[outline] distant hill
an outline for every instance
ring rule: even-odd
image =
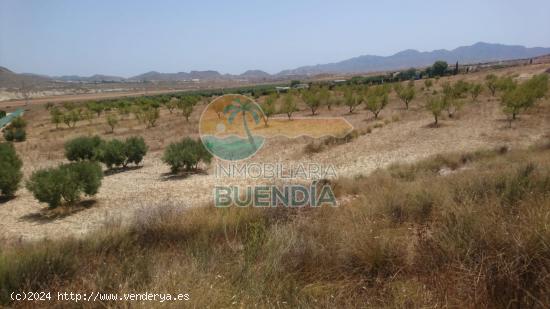
[[[0,67],[0,87],[7,88],[20,88],[24,83],[27,87],[40,85],[41,86],[46,85],[53,82],[49,77],[33,74],[24,73],[20,74],[15,73],[8,69],[4,67]]]
[[[218,72],[209,70],[210,71],[192,71],[188,73],[187,72],[169,73],[160,73],[155,71],[151,71],[146,73],[129,78],[128,80],[133,81],[176,81],[198,79],[203,79],[208,80],[221,79],[225,78]]]
[[[480,42],[470,46],[459,47],[450,51],[442,49],[429,52],[421,52],[411,49],[402,51],[388,57],[369,55],[361,56],[334,63],[305,66],[294,69],[282,71],[276,75],[312,75],[326,73],[363,73],[376,71],[380,71],[404,69],[412,67],[418,67],[427,66],[438,60],[446,61],[452,64],[457,61],[462,64],[516,59],[536,57],[541,55],[550,54],[550,48],[543,48],[539,47],[531,48],[527,48],[523,46],[517,46],[485,43]]]
[[[260,70],[249,70],[239,75],[239,77],[254,79],[270,78],[272,76],[268,73]]]
[[[87,77],[73,75],[54,77],[52,78],[59,81],[72,82],[118,82],[125,81],[125,78],[117,76],[112,76],[106,75],[97,74]]]

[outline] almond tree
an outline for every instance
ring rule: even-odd
[[[316,113],[318,109],[321,105],[321,99],[319,94],[315,89],[312,89],[305,91],[302,96],[302,98],[305,104],[310,108],[313,117]]]
[[[441,114],[445,107],[446,103],[444,97],[440,96],[429,96],[427,99],[426,109],[431,112],[434,118],[434,122],[433,124],[436,128],[438,125],[438,121]]]
[[[366,97],[366,109],[370,111],[374,114],[375,119],[377,119],[380,112],[387,106],[388,102],[388,92],[386,87],[382,86],[376,86],[378,87],[371,88]]]
[[[506,92],[501,96],[501,103],[503,106],[504,113],[508,115],[509,127],[511,127],[512,123],[520,112],[526,110],[534,105],[538,99],[540,99],[544,97],[548,91],[548,75],[542,74],[533,77],[528,81],[520,85],[514,82],[513,86],[510,86]]]
[[[172,114],[174,109],[175,109],[178,107],[179,99],[175,97],[173,97],[165,103],[165,106],[168,110],[170,114]]]
[[[476,102],[478,97],[481,93],[483,90],[483,86],[480,84],[475,83],[471,85],[469,89],[470,94],[473,101]]]
[[[189,119],[193,111],[194,107],[196,104],[200,99],[196,97],[192,96],[187,96],[178,101],[178,107],[180,110],[182,114],[186,119],[187,122],[189,122]]]
[[[405,106],[408,111],[410,102],[414,99],[415,95],[415,91],[414,84],[410,84],[410,83],[405,87],[404,87],[399,83],[394,84],[394,89],[398,97],[402,100],[405,105]]]
[[[492,96],[496,96],[495,95],[497,88],[497,83],[498,79],[496,75],[492,74],[490,74],[485,77],[485,83],[490,92]]]
[[[283,98],[282,106],[281,107],[280,112],[286,114],[289,120],[291,120],[292,115],[296,110],[297,112],[297,104],[291,92],[288,92]]]
[[[269,119],[275,112],[276,111],[275,104],[277,98],[277,94],[273,94],[269,96],[268,96],[265,101],[261,104],[261,108],[263,112],[263,119],[265,127],[267,127]]]
[[[354,89],[350,87],[349,87],[344,90],[344,103],[349,109],[349,114],[353,114],[355,110],[355,108],[361,104],[363,99],[362,94],[360,94],[357,88],[355,92]]]
[[[116,116],[112,114],[109,114],[107,117],[107,123],[111,129],[111,133],[114,133],[114,129],[118,124],[118,120]]]

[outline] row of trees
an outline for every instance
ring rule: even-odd
[[[486,76],[485,85],[493,97],[500,91],[500,101],[504,112],[508,117],[509,125],[511,128],[512,123],[517,117],[519,113],[525,111],[536,104],[537,101],[545,96],[548,91],[548,75],[544,74],[534,76],[526,82],[520,84],[510,76],[498,77],[492,74]],[[427,102],[425,106],[434,116],[434,124],[438,125],[438,120],[441,114],[446,111],[449,118],[453,118],[454,114],[466,103],[465,99],[469,96],[473,102],[476,102],[478,97],[482,92],[484,88],[482,84],[465,82],[460,80],[452,84],[449,81],[443,84],[441,93],[434,92],[427,97]]]
[[[63,204],[72,205],[81,199],[82,195],[92,196],[97,194],[102,182],[103,174],[99,161],[103,163],[110,169],[121,166],[126,167],[129,163],[140,164],[147,151],[147,147],[142,137],[129,137],[125,141],[115,140],[105,141],[95,135],[94,137],[78,137],[69,141],[65,145],[65,154],[70,163],[60,165],[56,167],[48,168],[33,172],[26,184],[27,188],[37,200],[48,204],[50,208],[55,208]]]
[[[74,128],[79,121],[87,120],[91,124],[95,118],[100,118],[102,114],[106,114],[106,121],[112,132],[122,119],[128,119],[130,115],[134,115],[134,117],[138,122],[143,124],[148,128],[156,126],[158,120],[160,116],[160,108],[165,107],[172,114],[175,110],[179,110],[181,114],[188,121],[197,103],[201,100],[201,96],[189,95],[183,96],[164,96],[116,100],[97,102],[93,101],[87,103],[83,106],[78,106],[72,103],[66,103],[61,106],[55,106],[49,103],[46,107],[50,110],[51,121],[58,128],[60,124],[64,124],[69,128]]]
[[[545,96],[548,91],[548,75],[542,74],[533,77],[529,80],[519,85],[516,81],[511,81],[506,78],[505,81],[501,81],[505,84],[501,98],[501,103],[503,107],[503,111],[508,115],[509,127],[511,127],[513,122],[519,113],[528,109],[535,105],[537,101]]]
[[[106,141],[97,136],[89,137],[84,136],[75,138],[65,143],[65,156],[70,161],[98,161],[105,164],[110,169],[117,167],[121,167],[125,168],[131,163],[139,165],[148,151],[147,145],[142,137],[130,137],[124,140],[113,139]]]
[[[290,121],[294,112],[298,111],[300,100],[310,110],[312,116],[317,115],[320,108],[325,107],[330,110],[335,106],[346,105],[350,114],[356,112],[357,108],[364,104],[366,110],[371,111],[376,119],[389,102],[389,95],[392,89],[392,84],[382,84],[372,86],[362,85],[345,85],[334,87],[332,91],[328,87],[320,85],[314,85],[308,89],[299,91],[292,90],[280,96],[277,94],[272,94],[266,97],[264,101],[260,104],[265,115],[264,120],[266,127],[270,117],[275,114],[285,114]],[[405,87],[398,83],[393,85],[397,95],[404,103],[407,109],[411,100],[415,97],[415,92],[414,83],[411,82]],[[219,117],[223,114],[220,108]]]
[[[434,118],[434,125],[438,125],[439,119],[442,113],[446,111],[449,118],[453,118],[456,112],[458,112],[467,102],[468,97],[470,97],[472,102],[476,102],[478,97],[483,90],[483,85],[476,83],[470,83],[460,80],[454,83],[448,82],[443,83],[441,92],[434,91],[430,94],[428,92],[425,107],[426,109],[431,112]]]

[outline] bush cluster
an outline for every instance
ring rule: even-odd
[[[7,196],[13,196],[17,189],[22,178],[22,171],[21,173],[22,162],[15,150],[13,146],[9,143],[0,143],[0,194]]]
[[[73,161],[93,160],[104,163],[109,169],[121,166],[126,167],[131,163],[138,165],[143,159],[147,152],[148,148],[142,137],[130,137],[123,141],[116,139],[105,141],[97,136],[92,137],[79,137],[69,141],[65,145],[65,154],[68,160]]]
[[[162,159],[166,164],[170,165],[172,173],[177,173],[183,168],[184,170],[189,171],[197,168],[200,162],[210,163],[212,156],[206,149],[200,140],[194,140],[190,138],[184,138],[181,142],[170,144],[165,151]]]
[[[27,124],[25,120],[21,117],[17,117],[16,119],[15,117],[4,131],[4,136],[5,140],[11,142],[13,141],[18,142],[25,141],[26,139],[26,133],[25,128]]]
[[[81,161],[67,164],[63,164],[57,167],[40,170],[33,173],[26,185],[27,189],[32,192],[35,198],[41,202],[47,203],[50,208],[55,208],[61,205],[63,201],[70,205],[78,201],[83,193],[89,196],[95,195],[98,191],[103,176],[101,168],[97,162],[87,161]]]
[[[97,150],[100,146],[102,142],[101,138],[99,136],[87,137],[84,136],[75,138],[65,143],[65,155],[68,160],[71,161],[94,160],[96,158]]]

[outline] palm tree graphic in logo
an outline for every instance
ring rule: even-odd
[[[208,106],[201,117],[200,129],[201,131],[201,139],[206,148],[215,156],[221,159],[234,161],[241,160],[248,158],[255,154],[264,144],[264,137],[252,133],[260,127],[260,120],[264,115],[262,109],[253,100],[241,95],[225,95],[216,100],[215,102]]]
[[[243,125],[245,131],[247,135],[248,141],[251,146],[253,151],[256,152],[258,148],[250,131],[246,117],[247,113],[251,115],[255,123],[258,124],[260,120],[259,114],[261,111],[258,105],[249,101],[243,103],[240,98],[236,98],[231,105],[227,105],[224,109],[224,114],[230,114],[228,121],[229,124],[232,124],[236,116],[241,112]]]

